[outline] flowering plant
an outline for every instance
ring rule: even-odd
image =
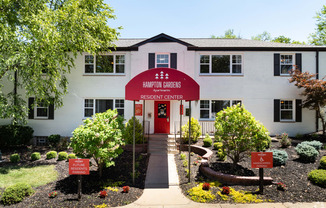
[[[206,183],[203,183],[202,189],[205,190],[209,190],[210,188],[210,184],[205,182]]]
[[[225,195],[229,195],[230,191],[230,188],[226,186],[227,187],[222,187],[222,189],[221,193]]]
[[[199,161],[194,161],[193,163],[196,167],[199,163]]]
[[[130,187],[128,186],[123,186],[123,193],[128,193],[130,189]]]
[[[277,185],[277,189],[283,191],[287,190],[287,188],[285,184],[281,182],[278,182]]]
[[[57,192],[56,191],[52,191],[54,192],[51,192],[47,195],[49,195],[49,198],[55,198],[57,196]]]
[[[107,196],[107,192],[104,190],[102,191],[100,191],[99,196],[101,198],[105,198]]]

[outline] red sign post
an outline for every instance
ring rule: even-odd
[[[252,168],[259,168],[259,177],[260,181],[259,192],[261,194],[263,194],[263,174],[264,176],[263,168],[273,168],[273,153],[271,152],[252,152],[251,155],[251,164]]]
[[[78,200],[82,199],[81,198],[82,186],[82,175],[89,175],[89,159],[69,159],[69,175],[78,175]]]

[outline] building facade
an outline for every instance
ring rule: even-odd
[[[32,127],[36,136],[48,136],[52,134],[59,134],[63,136],[71,136],[74,129],[80,125],[85,118],[90,117],[95,113],[104,111],[108,109],[116,109],[127,121],[133,116],[133,102],[125,99],[125,86],[132,78],[149,69],[154,68],[166,67],[181,71],[195,80],[200,85],[200,100],[192,102],[191,115],[200,121],[203,126],[203,133],[212,133],[215,114],[224,108],[234,104],[241,103],[258,120],[268,129],[271,135],[279,134],[286,132],[293,136],[300,134],[316,132],[318,124],[315,112],[301,108],[302,98],[300,94],[300,90],[288,81],[289,75],[288,70],[298,66],[300,70],[318,74],[319,78],[323,78],[326,74],[326,47],[275,43],[251,40],[237,39],[185,38],[179,39],[163,34],[147,39],[121,39],[116,42],[116,50],[112,50],[112,52],[95,56],[85,53],[78,55],[75,61],[75,67],[67,77],[69,81],[68,94],[63,98],[64,106],[58,109],[53,106],[43,106],[41,102],[29,110],[28,124]],[[162,102],[158,100],[146,100],[144,113],[146,129],[149,133],[174,133],[179,131],[180,111],[180,100],[166,100]],[[169,115],[166,126],[161,129],[156,128],[161,111]],[[183,100],[184,110],[183,121],[188,120],[189,103]],[[35,101],[32,97],[27,99],[30,106]],[[1,120],[2,125],[9,122],[6,120]],[[143,121],[143,116],[137,116],[139,120]],[[141,100],[137,104],[145,103]]]

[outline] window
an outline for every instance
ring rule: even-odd
[[[93,73],[106,74],[121,74],[125,73],[125,55],[99,55],[95,57],[92,55],[85,55],[85,73],[89,74],[90,73],[95,74]]]
[[[214,119],[217,113],[225,108],[229,107],[232,105],[230,104],[235,105],[239,103],[241,104],[243,102],[240,100],[201,100],[200,103],[200,118],[203,119]]]
[[[84,117],[90,117],[96,113],[100,113],[104,112],[109,109],[117,109],[119,115],[123,116],[124,114],[124,100],[122,99],[85,99],[84,104]]]
[[[28,118],[31,119],[54,119],[54,107],[53,100],[52,99],[50,103],[43,101],[36,102],[35,98],[34,97],[30,97],[28,100]]]
[[[242,72],[242,55],[201,55],[200,58],[200,73],[203,74],[241,74]]]
[[[280,103],[280,120],[283,121],[293,121],[294,119],[294,112],[293,101],[291,100],[281,100]]]
[[[36,108],[35,113],[35,118],[45,118],[47,119],[49,115],[48,106],[45,102],[38,102],[37,104],[36,102],[35,110]]]
[[[288,75],[289,73],[293,68],[294,63],[293,56],[294,55],[282,55],[281,53],[280,58],[280,63],[281,75]]]
[[[156,66],[157,68],[162,67],[169,67],[169,54],[156,54]]]

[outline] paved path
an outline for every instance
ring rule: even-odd
[[[190,200],[183,195],[179,187],[179,181],[175,162],[173,154],[167,154],[166,144],[165,141],[168,135],[154,135],[150,137],[149,146],[149,152],[151,153],[149,161],[145,183],[145,188],[141,197],[133,203],[120,208],[214,208],[286,208],[326,208],[326,203],[321,202],[311,203],[270,203],[248,204],[209,204],[197,203]]]

